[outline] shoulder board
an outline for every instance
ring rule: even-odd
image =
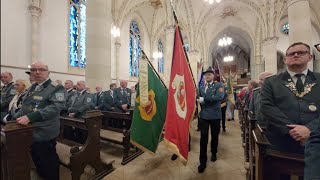
[[[85,90],[87,91],[84,92],[91,94],[90,91]]]
[[[259,90],[261,87],[256,87],[258,88],[254,88],[253,91]]]
[[[59,83],[57,83],[53,81],[52,80],[51,84],[56,87],[58,84]]]
[[[267,76],[266,75],[265,79],[272,77],[277,75],[278,74],[275,74]]]

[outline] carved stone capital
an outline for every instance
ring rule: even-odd
[[[199,50],[190,50],[189,53],[189,55],[199,55],[200,51],[199,53]]]
[[[166,26],[164,30],[166,34],[167,33],[173,33],[175,30],[175,25],[168,25],[170,26]]]
[[[273,36],[275,37],[269,37],[265,39],[264,39],[262,43],[265,45],[274,43],[278,43],[277,42],[279,38],[280,37]]]
[[[114,44],[116,48],[120,48],[121,47],[121,43],[119,42],[115,42]]]
[[[40,16],[42,12],[41,8],[36,6],[30,5],[28,8],[32,16],[35,16],[39,17]]]

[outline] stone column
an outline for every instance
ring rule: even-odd
[[[29,6],[28,8],[32,17],[31,34],[31,59],[32,63],[33,63],[39,60],[38,58],[39,56],[39,21],[41,14],[42,10],[41,9],[41,0],[29,0]]]
[[[262,46],[262,50],[265,63],[265,71],[272,72],[270,73],[277,74],[277,51],[276,44],[277,46],[278,37],[271,37],[264,40],[263,39]]]
[[[256,55],[255,58],[255,76],[251,79],[255,79],[258,80],[259,74],[262,72],[264,72],[264,63],[262,55]]]
[[[166,82],[164,82],[167,86],[170,81],[170,77],[172,61],[173,54],[174,38],[175,26],[173,25],[169,26],[168,25],[165,29],[166,38],[165,53],[164,55],[165,59],[165,70],[164,68],[165,81]]]
[[[192,72],[196,85],[197,85],[198,81],[198,72],[197,72],[198,70],[197,65],[198,67],[198,62],[200,62],[201,56],[200,57],[200,52],[197,50],[190,50],[189,53],[189,61]]]
[[[290,44],[297,42],[303,42],[311,46],[312,48],[312,35],[310,11],[309,2],[308,0],[288,0],[287,4],[288,10],[288,16],[290,29],[289,30],[289,40]],[[311,61],[308,65],[309,69],[313,71],[313,61]]]
[[[115,53],[116,69],[116,73],[117,87],[120,83],[120,73],[121,69],[120,64],[120,51],[121,43],[118,41],[121,41],[117,39],[115,43],[114,42],[115,48]]]
[[[109,85],[112,81],[111,70],[111,35],[110,31],[112,22],[111,5],[111,1],[99,0],[101,1],[87,1],[87,39],[86,43],[87,57],[87,63],[85,79],[86,79],[87,85],[90,89],[94,89],[96,84],[102,84],[104,89],[109,89]]]

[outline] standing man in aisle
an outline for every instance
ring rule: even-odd
[[[213,162],[217,160],[217,156],[216,156],[218,144],[218,140],[220,129],[220,121],[222,116],[220,104],[224,97],[224,85],[220,82],[213,82],[214,72],[210,66],[207,71],[204,72],[205,86],[200,88],[198,95],[197,100],[201,105],[200,117],[199,122],[199,126],[201,134],[200,143],[200,158],[199,156],[200,164],[198,170],[199,173],[203,173],[206,167],[207,157],[208,131],[210,126],[211,134],[211,161]]]

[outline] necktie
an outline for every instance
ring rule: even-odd
[[[297,77],[296,87],[298,92],[300,93],[304,91],[303,83],[301,77],[304,75],[302,74],[298,74],[294,75]]]
[[[205,86],[205,94],[208,88],[208,82]]]

